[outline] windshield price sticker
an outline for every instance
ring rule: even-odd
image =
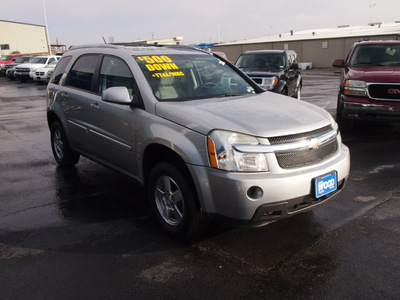
[[[337,190],[337,172],[335,172],[318,178],[317,177],[314,181],[315,195],[316,198],[320,198],[336,190]]]
[[[140,56],[139,55],[138,60],[146,62],[145,66],[150,72],[165,71],[172,71],[170,72],[166,72],[160,73],[160,72],[152,74],[153,77],[160,77],[158,78],[165,77],[180,76],[184,76],[184,73],[182,71],[178,71],[179,67],[167,56]]]

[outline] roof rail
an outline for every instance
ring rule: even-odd
[[[141,44],[117,43],[115,44],[86,44],[74,46],[71,46],[68,50],[84,49],[93,48],[117,49],[119,49],[126,48],[124,49],[143,47],[160,47],[179,50],[189,50],[201,52],[210,54],[211,52],[191,46],[183,45],[173,45],[151,44]]]
[[[72,46],[68,49],[71,50],[79,49],[92,48],[108,48],[117,49],[118,47],[114,45],[110,44],[85,44],[83,45]]]

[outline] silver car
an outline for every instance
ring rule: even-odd
[[[342,189],[349,174],[350,156],[348,148],[342,143],[337,124],[328,112],[316,106],[288,97],[265,91],[238,69],[218,55],[187,47],[169,46],[130,47],[103,45],[77,47],[64,54],[52,75],[47,92],[47,115],[51,138],[51,145],[56,162],[62,167],[75,165],[81,155],[126,174],[143,184],[147,192],[148,201],[155,218],[163,229],[173,235],[187,237],[196,233],[206,219],[217,218],[246,226],[259,226],[302,212],[322,203]]]

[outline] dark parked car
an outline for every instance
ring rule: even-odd
[[[400,41],[365,41],[356,43],[352,47],[346,60],[338,59],[333,62],[333,66],[342,68],[340,78],[340,86],[337,105],[337,121],[342,129],[351,129],[355,119],[374,120],[400,121]]]
[[[296,51],[288,50],[257,50],[255,51],[248,51],[241,54],[235,64],[238,68],[244,72],[263,88],[270,91],[286,95],[300,99],[302,84],[301,70],[298,64]]]

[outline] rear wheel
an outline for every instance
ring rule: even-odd
[[[53,155],[57,163],[61,167],[67,167],[72,166],[78,163],[80,156],[79,154],[71,149],[68,142],[67,138],[63,129],[59,122],[56,121],[52,124],[50,129],[51,133],[51,144]]]
[[[150,172],[148,180],[147,191],[151,210],[154,217],[163,230],[174,236],[188,238],[193,236],[199,229],[201,214],[196,195],[187,178],[181,169],[170,163],[162,162],[155,165]]]

